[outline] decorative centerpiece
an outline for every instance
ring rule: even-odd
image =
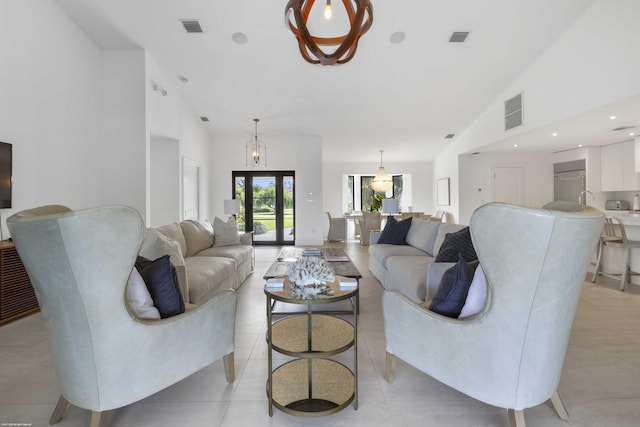
[[[289,289],[292,297],[302,299],[316,299],[333,296],[335,292],[325,283],[334,281],[334,271],[324,259],[317,257],[300,257],[294,262],[289,263],[287,273],[290,283]]]

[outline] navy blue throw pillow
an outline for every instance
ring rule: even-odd
[[[466,262],[477,260],[477,256],[472,241],[469,227],[466,227],[454,233],[447,233],[440,248],[436,257],[435,262],[457,262],[460,254]]]
[[[185,307],[182,295],[180,290],[175,267],[171,264],[169,255],[166,255],[152,261],[138,255],[135,266],[142,277],[148,289],[154,303],[160,314],[161,318],[167,318],[185,312]]]
[[[412,216],[399,222],[392,216],[389,217],[378,241],[379,245],[383,243],[397,245],[406,245],[406,237],[411,225]]]
[[[454,318],[458,318],[466,300],[467,296],[473,277],[477,263],[467,263],[460,257],[459,261],[452,267],[445,271],[442,277],[436,294],[432,300],[429,309],[442,315]]]

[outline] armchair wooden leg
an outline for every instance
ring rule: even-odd
[[[552,404],[553,407],[557,413],[560,418],[565,421],[568,421],[569,416],[565,406],[564,405],[561,399],[557,390],[556,391],[551,397],[550,400]]]
[[[508,413],[511,426],[514,427],[526,427],[524,415],[524,411],[520,410],[508,409]]]
[[[226,379],[228,383],[233,383],[235,379],[234,353],[235,352],[232,352],[222,357],[225,369],[225,373]]]
[[[388,352],[386,352],[386,357],[385,376],[385,380],[390,383],[393,379],[397,362],[397,360],[396,356]]]
[[[61,394],[60,396],[58,402],[49,420],[49,424],[55,424],[61,420],[65,412],[69,405],[69,403]]]
[[[93,411],[92,414],[91,418],[90,427],[106,427],[107,423],[108,411],[97,412]]]

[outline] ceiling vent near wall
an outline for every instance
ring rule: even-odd
[[[185,19],[181,21],[187,33],[202,33],[203,31],[200,25],[198,20],[189,20]]]
[[[469,32],[453,32],[451,36],[450,37],[449,42],[454,43],[461,43],[465,42],[469,34]]]
[[[523,94],[521,93],[505,101],[505,131],[509,130],[522,125],[523,123]]]
[[[202,122],[209,122],[209,118],[206,116],[201,116],[200,118]]]

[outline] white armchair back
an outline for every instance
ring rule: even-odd
[[[108,206],[74,212],[63,206],[48,206],[18,213],[7,219],[7,225],[36,292],[51,347],[62,396],[50,422],[56,422],[61,418],[68,403],[93,411],[97,425],[106,421],[106,411],[136,402],[181,380],[224,356],[228,381],[233,381],[233,361],[236,297],[234,291],[226,291],[197,307],[180,315],[162,320],[146,321],[135,318],[125,305],[125,287],[137,256],[144,230],[142,218],[134,209],[123,206]]]

